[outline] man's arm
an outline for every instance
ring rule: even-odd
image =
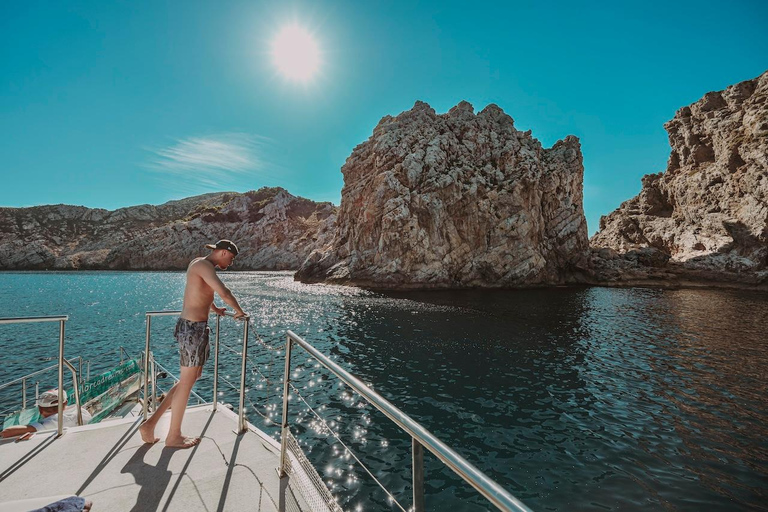
[[[12,426],[2,431],[2,438],[5,438],[17,436],[32,432],[36,432],[36,428],[30,425],[18,425],[16,426]]]
[[[235,318],[240,318],[244,316],[247,316],[240,306],[237,300],[229,289],[219,278],[215,271],[214,266],[207,262],[209,264],[199,265],[199,276],[213,289],[215,293],[219,295],[224,302],[232,307],[236,313]]]

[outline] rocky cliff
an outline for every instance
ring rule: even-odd
[[[263,188],[245,193],[213,193],[170,202],[159,206],[143,205],[111,211],[74,206],[59,205],[24,208],[0,208],[0,269],[11,270],[54,269],[184,269],[191,258],[208,253],[203,246],[222,238],[234,239],[241,251],[233,268],[256,270],[296,269],[318,243],[326,244],[335,219],[336,208],[329,203],[317,203],[294,196],[279,188]]]
[[[471,105],[464,101],[441,116],[425,103],[417,102],[413,108],[395,117],[385,116],[378,124],[369,140],[356,147],[342,168],[344,184],[336,231],[330,243],[312,253],[295,277],[306,282],[332,282],[383,288],[465,287],[505,287],[564,283],[578,280],[588,254],[588,240],[582,205],[583,168],[579,140],[571,135],[547,150],[528,132],[517,131],[511,118],[494,104],[475,114]]]
[[[671,121],[665,124],[672,150],[665,173],[646,175],[642,180],[642,189],[639,195],[623,203],[616,211],[601,219],[599,232],[590,240],[593,248],[592,260],[598,280],[611,282],[634,281],[647,279],[671,282],[682,280],[717,281],[751,284],[768,284],[768,71],[755,79],[742,82],[721,91],[708,93],[701,100],[679,110]]]

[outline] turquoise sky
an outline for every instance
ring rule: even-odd
[[[233,190],[242,192],[264,186],[282,186],[295,195],[338,203],[343,182],[340,167],[355,146],[368,138],[381,117],[410,109],[416,100],[426,101],[440,114],[465,99],[478,111],[494,102],[547,147],[571,133],[581,139],[585,169],[585,210],[591,235],[597,228],[599,219],[639,191],[641,175],[664,170],[670,149],[663,125],[679,109],[706,93],[757,76],[768,68],[768,1],[562,2],[373,2],[145,1],[3,1],[0,7],[0,207],[63,203],[111,209],[145,203],[155,204],[210,191]],[[289,82],[278,73],[269,54],[270,43],[282,26],[298,22],[314,34],[323,55],[316,79],[303,83]]]

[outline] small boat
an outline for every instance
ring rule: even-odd
[[[153,357],[151,347],[151,321],[157,316],[177,316],[179,311],[147,311],[145,349],[141,358],[126,359],[113,369],[90,379],[80,380],[73,364],[64,358],[64,326],[68,317],[0,318],[0,323],[60,322],[58,377],[59,389],[63,389],[65,366],[73,373],[73,391],[77,407],[85,407],[95,419],[89,424],[65,428],[60,420],[56,430],[37,433],[24,443],[8,439],[0,441],[0,512],[40,507],[64,496],[79,495],[94,501],[94,510],[155,510],[191,512],[195,510],[342,511],[337,501],[303,451],[292,431],[288,397],[300,395],[292,383],[291,353],[300,350],[385,415],[412,438],[412,497],[395,496],[368,472],[388,497],[392,509],[425,511],[423,459],[425,448],[472,486],[494,506],[502,511],[529,511],[525,505],[423,427],[323,353],[291,331],[286,332],[286,345],[272,348],[259,339],[264,348],[285,356],[280,443],[247,420],[245,403],[248,366],[249,320],[244,321],[238,412],[218,401],[220,316],[215,317],[213,396],[209,402],[196,395],[200,405],[188,406],[184,430],[200,434],[202,441],[191,449],[181,450],[142,443],[138,428],[157,403],[158,371],[168,373]],[[162,438],[170,418],[169,412],[159,420],[155,433]],[[351,455],[360,465],[366,466],[356,455]],[[328,427],[329,436],[338,434]],[[28,419],[18,415],[15,421]]]
[[[105,420],[126,417],[132,413],[138,404],[141,379],[141,364],[139,358],[128,358],[119,362],[114,368],[93,377],[81,379],[82,372],[73,371],[74,381],[72,387],[64,390],[68,397],[75,397],[75,403],[71,406],[78,410],[79,424],[93,424]],[[3,418],[2,430],[17,425],[28,425],[41,420],[38,408],[27,406],[28,383],[35,382],[35,402],[39,395],[39,385],[40,375],[57,368],[57,364],[41,370],[34,372],[0,385],[0,391],[17,386],[21,386],[21,410],[12,411]],[[72,366],[75,361],[80,367],[91,363],[79,356],[68,363]],[[82,418],[82,410],[86,410],[90,419],[84,422]],[[124,354],[124,349],[120,346],[119,350]]]

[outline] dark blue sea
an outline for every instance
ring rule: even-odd
[[[249,350],[247,414],[251,422],[275,436],[280,419],[285,330],[293,330],[403,410],[534,510],[667,510],[674,511],[768,510],[768,293],[698,289],[683,290],[586,288],[561,288],[506,291],[451,291],[385,294],[343,287],[294,283],[290,272],[228,272],[220,274],[253,317]],[[407,509],[410,505],[410,438],[298,349],[292,357],[296,389],[288,407],[294,430],[308,455],[346,510],[398,510],[347,450],[347,446]],[[181,308],[184,273],[112,272],[36,273],[0,273],[0,317],[67,314],[66,356],[90,359],[92,375],[117,364],[120,346],[136,357],[145,345],[145,311]],[[57,325],[0,326],[3,359],[0,384],[53,363],[57,353]],[[431,455],[426,454],[426,509],[487,510],[493,507]],[[229,318],[221,322],[221,400],[237,405],[238,395],[222,381],[239,381],[242,325]],[[153,350],[161,364],[178,373],[178,361],[172,337],[174,318],[153,319]],[[212,360],[195,388],[208,401],[212,397]],[[4,391],[0,399],[3,410],[21,393]],[[40,390],[55,386],[55,371],[41,379]],[[326,435],[327,428],[336,431],[344,444]]]

